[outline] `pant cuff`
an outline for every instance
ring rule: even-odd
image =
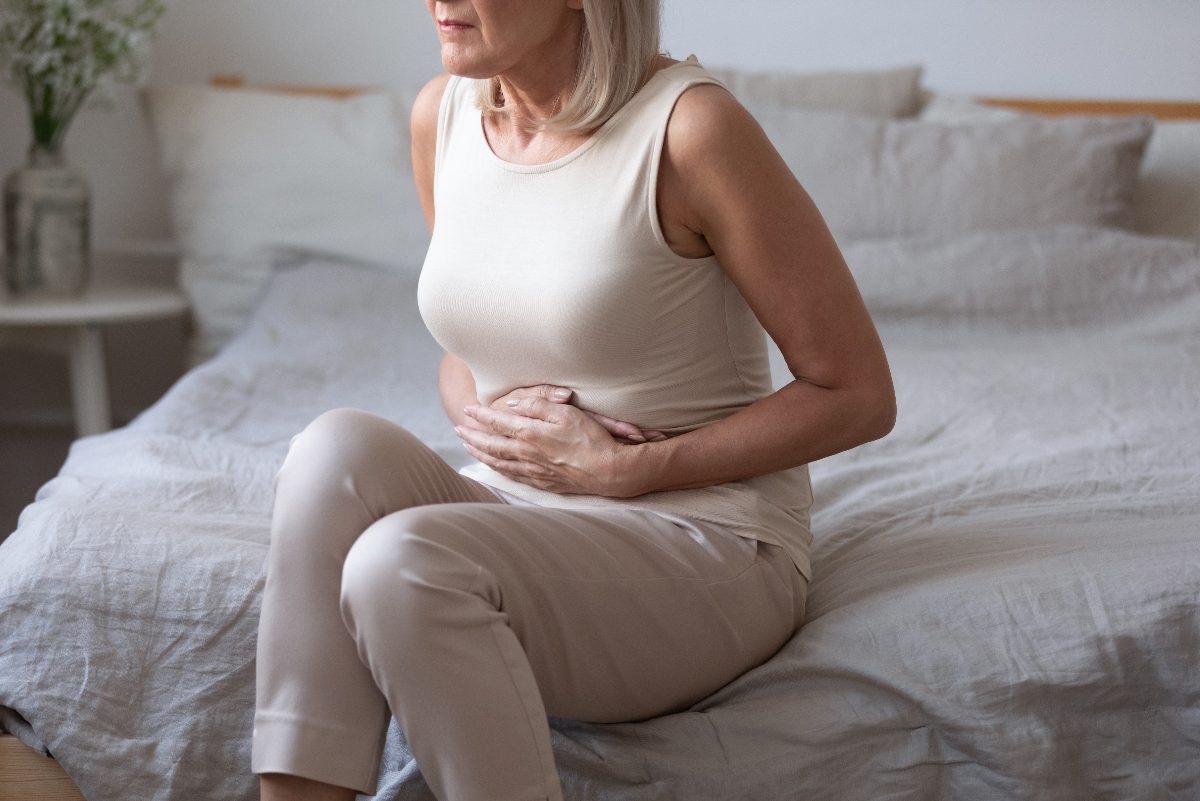
[[[386,730],[375,732],[359,728],[345,728],[292,717],[259,712],[255,714],[251,750],[251,772],[255,774],[270,773],[283,773],[352,789],[361,794],[373,795],[377,792],[379,768],[386,737]]]

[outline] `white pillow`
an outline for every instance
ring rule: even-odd
[[[1132,194],[1153,120],[1147,117],[1079,117],[1054,119],[1028,116],[969,124],[950,124],[921,120],[883,120],[845,113],[756,105],[749,107],[799,180],[815,201],[834,235],[841,241],[929,233],[945,234],[1055,223],[1074,223],[1130,226]]]
[[[748,71],[736,68],[708,67],[708,71],[717,78],[744,104],[762,104],[835,110],[872,116],[891,118],[912,116],[917,112],[921,99],[920,81],[923,70],[922,65],[908,65],[894,68],[878,70],[795,72]]]
[[[276,248],[300,247],[355,260],[393,264],[398,269],[419,270],[429,240],[411,177],[408,116],[411,99],[401,92],[381,91],[343,98],[184,84],[148,86],[140,94],[150,117],[163,170],[168,182],[171,218],[181,251],[181,286],[191,301],[197,330],[190,347],[192,364],[213,354],[241,329],[265,288]]]

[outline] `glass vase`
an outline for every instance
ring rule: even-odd
[[[5,257],[4,276],[8,290],[14,295],[65,295],[81,293],[87,287],[91,274],[90,221],[90,188],[85,178],[65,161],[60,144],[35,143],[29,148],[27,164],[9,174],[4,183]]]

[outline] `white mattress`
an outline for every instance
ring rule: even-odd
[[[845,253],[878,320],[895,376],[900,410],[897,428],[888,438],[814,464],[814,574],[806,624],[778,654],[686,712],[640,723],[602,725],[552,719],[555,752],[568,799],[664,800],[1200,798],[1200,426],[1200,255],[1195,244],[1068,226],[976,235],[949,242],[892,240],[848,246]],[[255,641],[271,506],[271,481],[293,433],[326,408],[352,405],[396,419],[457,465],[465,458],[436,401],[437,348],[415,316],[415,277],[314,260],[277,274],[249,329],[216,359],[195,369],[128,427],[75,442],[60,475],[44,486],[0,552],[0,723],[57,756],[90,801],[258,798],[249,767]],[[379,798],[432,800],[393,721]]]

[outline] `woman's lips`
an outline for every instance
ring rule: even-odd
[[[452,31],[465,30],[473,27],[472,25],[462,22],[447,20],[438,20],[438,25],[441,30]]]

